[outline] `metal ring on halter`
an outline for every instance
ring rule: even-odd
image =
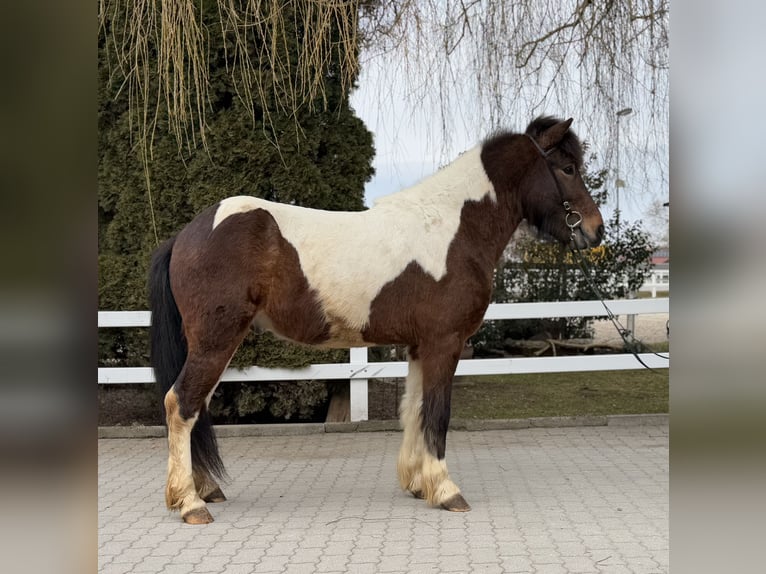
[[[571,210],[566,213],[565,219],[566,225],[573,231],[579,226],[582,221],[582,216],[578,211]],[[578,219],[574,223],[570,223],[570,215],[574,215]]]

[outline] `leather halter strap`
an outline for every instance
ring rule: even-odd
[[[522,134],[529,139],[544,158],[546,158],[552,153],[555,148],[556,147],[552,148],[546,152],[533,137],[526,133]]]
[[[565,199],[557,178],[556,178],[552,168],[547,161],[548,156],[555,150],[555,146],[546,152],[533,137],[525,133],[524,135],[530,140],[541,155],[546,161],[546,165],[555,183],[561,199],[562,205],[566,211],[565,222],[571,233],[571,238],[574,243],[575,232],[582,222],[582,215],[577,211],[572,209],[570,202]]]

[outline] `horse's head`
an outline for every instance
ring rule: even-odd
[[[576,135],[569,130],[572,119],[563,121],[550,117],[540,117],[530,123],[525,132],[527,144],[535,157],[525,184],[526,192],[522,200],[522,207],[526,220],[543,233],[551,236],[565,244],[574,242],[574,246],[581,249],[599,245],[604,235],[603,221],[599,210],[589,193],[582,179],[583,153],[582,146]]]

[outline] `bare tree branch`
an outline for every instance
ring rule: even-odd
[[[208,32],[217,25],[228,39],[224,56],[235,91],[247,109],[261,108],[267,130],[273,110],[295,118],[296,133],[300,133],[299,112],[329,105],[324,82],[330,76],[339,77],[344,90],[350,90],[359,71],[361,53],[366,65],[386,60],[396,77],[382,80],[381,91],[396,82],[406,81],[408,105],[433,110],[442,141],[448,141],[456,121],[482,132],[508,124],[508,118],[524,118],[541,111],[573,108],[590,131],[602,134],[604,140],[616,139],[617,126],[615,111],[629,105],[641,111],[632,122],[636,129],[622,135],[638,148],[661,157],[667,137],[669,0],[634,0],[630,2],[579,0],[341,0],[212,0],[212,11],[204,0],[99,0],[100,33],[109,52],[112,75],[129,94],[137,140],[150,151],[156,129],[170,129],[180,146],[205,146],[210,93],[209,61]],[[169,125],[158,125],[158,118],[167,116]],[[267,96],[275,103],[267,107]]]

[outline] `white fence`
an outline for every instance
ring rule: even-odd
[[[349,363],[327,364],[314,364],[300,369],[264,368],[253,366],[243,370],[226,369],[221,381],[269,381],[346,379],[350,380],[350,417],[352,421],[367,420],[368,414],[367,383],[369,379],[407,376],[407,362],[368,362],[367,348],[351,348]],[[456,376],[473,375],[618,370],[643,368],[632,354],[484,359],[463,360],[458,363]],[[600,301],[573,301],[567,302],[491,304],[485,315],[484,320],[501,320],[587,316],[608,316]],[[669,298],[654,298],[607,301],[609,308],[616,315],[660,314],[669,312]],[[99,367],[98,372],[98,384],[153,383],[154,379],[152,369],[148,367],[114,368]],[[98,311],[98,328],[133,327],[148,327],[150,323],[150,311]],[[670,361],[650,353],[639,354],[644,363],[653,368],[667,368]]]
[[[670,287],[669,280],[669,269],[653,268],[649,276],[638,290],[640,291],[647,292],[651,292],[653,298],[657,296],[657,291],[669,291]]]

